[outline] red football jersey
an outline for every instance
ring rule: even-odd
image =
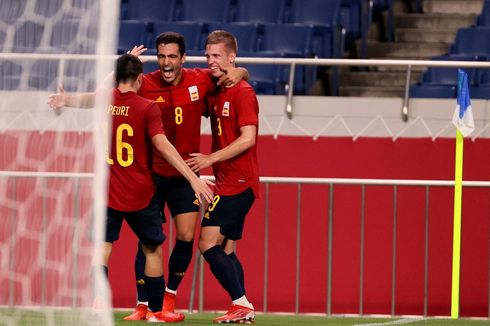
[[[212,92],[216,87],[209,69],[189,69],[183,68],[181,80],[176,86],[170,85],[164,81],[159,70],[155,71],[144,76],[142,86],[139,91],[140,95],[157,103],[161,110],[161,117],[163,124],[164,130],[168,139],[175,147],[184,160],[188,158],[190,153],[195,153],[200,151],[200,135],[201,117],[206,108],[206,96]],[[153,168],[154,172],[164,177],[175,176],[181,176],[181,174],[164,159],[159,154],[155,153]]]
[[[212,151],[214,152],[227,146],[240,136],[240,128],[249,125],[256,125],[258,133],[258,113],[259,111],[257,98],[253,89],[247,82],[242,80],[235,86],[231,88],[223,88],[216,96],[210,97],[209,105],[212,130]],[[257,142],[253,147],[230,159],[213,164],[213,172],[216,178],[214,194],[229,195],[233,195],[245,191],[249,186],[253,189],[255,196],[259,197],[259,178],[256,147],[257,149]]]
[[[154,102],[139,96],[134,92],[121,93],[118,89],[114,89],[112,102],[108,108],[108,114],[112,114],[112,131],[111,144],[107,161],[110,166],[109,197],[108,206],[116,210],[129,212],[139,210],[148,206],[155,191],[151,169],[152,145],[151,141],[152,137],[158,134],[164,134],[163,127],[160,119],[160,110]]]

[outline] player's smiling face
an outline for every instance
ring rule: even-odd
[[[227,50],[225,43],[218,43],[216,44],[207,44],[205,53],[206,57],[208,66],[212,71],[213,76],[218,77],[222,76],[224,72],[221,70],[226,70],[233,66],[235,59],[235,55]]]
[[[181,56],[178,44],[174,43],[167,44],[158,44],[158,51],[157,55],[159,68],[164,81],[170,84],[175,85],[180,81],[181,77],[182,66],[185,61],[185,54]]]

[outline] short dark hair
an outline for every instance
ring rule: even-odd
[[[158,48],[160,44],[164,44],[164,45],[173,43],[177,44],[179,48],[179,52],[182,56],[186,53],[186,49],[185,40],[184,36],[178,33],[174,32],[166,32],[159,34],[156,39],[156,49],[158,52]]]
[[[215,44],[224,43],[228,51],[233,52],[237,55],[238,47],[237,41],[234,35],[229,32],[222,30],[215,30],[208,35],[205,45],[206,46],[210,44]]]
[[[143,67],[141,62],[139,58],[131,54],[123,54],[117,59],[116,63],[115,74],[115,78],[117,83],[135,81],[138,77],[143,71]]]

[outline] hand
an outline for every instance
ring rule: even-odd
[[[206,201],[204,202],[209,203],[213,200],[214,194],[213,196],[213,192],[210,187],[215,185],[214,183],[208,180],[204,180],[202,179],[196,178],[195,181],[191,182],[191,186],[195,192],[197,196],[200,201],[201,202]]]
[[[230,67],[226,69],[220,67],[220,69],[223,73],[223,74],[219,79],[217,83],[217,85],[222,85],[228,88],[232,87],[234,86],[244,78],[243,71],[240,69],[234,67]]]
[[[147,49],[144,45],[138,45],[140,46],[135,46],[131,49],[133,50],[128,51],[128,53],[138,57],[148,50]],[[141,60],[141,58],[140,59],[143,63],[147,60]]]
[[[198,172],[202,169],[206,168],[210,166],[214,163],[210,155],[207,155],[199,153],[191,153],[190,156],[192,157],[185,161],[187,165],[191,168],[192,171],[197,173]]]
[[[62,107],[66,105],[66,101],[67,95],[65,92],[62,84],[61,83],[58,87],[58,91],[56,94],[52,94],[48,96],[48,100],[47,104],[57,113]]]

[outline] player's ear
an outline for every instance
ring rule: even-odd
[[[236,54],[234,53],[230,53],[229,56],[229,60],[230,64],[235,64]]]
[[[186,55],[185,52],[182,56],[182,60],[181,58],[182,64],[185,63],[186,59]]]
[[[136,86],[138,90],[141,86],[143,78],[143,73],[140,73],[137,78],[136,81]]]

